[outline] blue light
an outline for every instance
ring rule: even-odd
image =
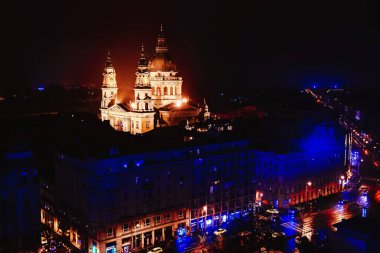
[[[178,228],[178,235],[182,237],[186,235],[186,230],[183,228]]]
[[[207,226],[211,225],[212,222],[211,219],[207,219],[206,221],[206,225],[209,225]]]
[[[138,167],[142,166],[144,162],[144,160],[138,160],[136,161],[135,162],[135,166]]]
[[[42,86],[40,86],[36,89],[41,92],[45,90],[46,89]]]
[[[27,176],[27,172],[21,172],[22,177],[23,176]]]
[[[228,216],[224,215],[222,217],[222,222],[226,222],[227,221],[227,217]]]
[[[367,217],[367,210],[368,209],[364,208],[362,210],[362,217],[365,218]]]
[[[123,168],[127,168],[128,166],[127,162],[126,164],[125,162],[123,165]]]

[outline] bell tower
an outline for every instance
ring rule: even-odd
[[[108,51],[107,56],[107,58],[103,74],[103,80],[101,90],[102,88],[102,95],[101,108],[105,109],[116,103],[117,97],[117,89],[116,75],[115,70],[112,64],[110,53],[110,51]]]
[[[134,101],[131,105],[132,109],[131,120],[131,134],[141,134],[150,131],[154,129],[154,110],[152,96],[152,90],[150,82],[150,73],[148,70],[148,66],[144,50],[144,46],[142,45],[140,56],[136,73],[136,78],[134,90]]]

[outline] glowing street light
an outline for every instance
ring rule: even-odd
[[[177,100],[179,101],[176,101],[176,107],[180,107],[182,105],[182,101],[181,100]]]
[[[313,182],[309,181],[306,183],[306,188],[305,186],[306,189],[306,193],[305,191],[306,195],[306,200],[307,202],[309,198],[308,197],[308,187],[311,187],[312,183]]]

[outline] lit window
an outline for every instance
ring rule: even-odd
[[[124,224],[123,227],[123,232],[128,232],[130,229],[129,224]]]
[[[166,221],[170,221],[171,217],[170,213],[168,213],[165,215]]]
[[[108,228],[107,231],[107,236],[113,236],[114,232],[113,228]]]
[[[156,224],[159,224],[161,221],[161,217],[160,216],[156,216],[155,219]]]
[[[183,210],[179,210],[181,211],[178,211],[178,218],[183,218],[184,217],[184,213]]]
[[[145,220],[145,226],[150,226],[150,219],[149,218]]]

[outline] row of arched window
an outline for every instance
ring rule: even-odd
[[[152,94],[155,95],[159,96],[162,95],[175,95],[177,93],[176,88],[177,87],[172,87],[168,88],[166,85],[163,89],[163,94],[161,93],[161,89],[160,87],[154,88],[156,87],[152,87]]]

